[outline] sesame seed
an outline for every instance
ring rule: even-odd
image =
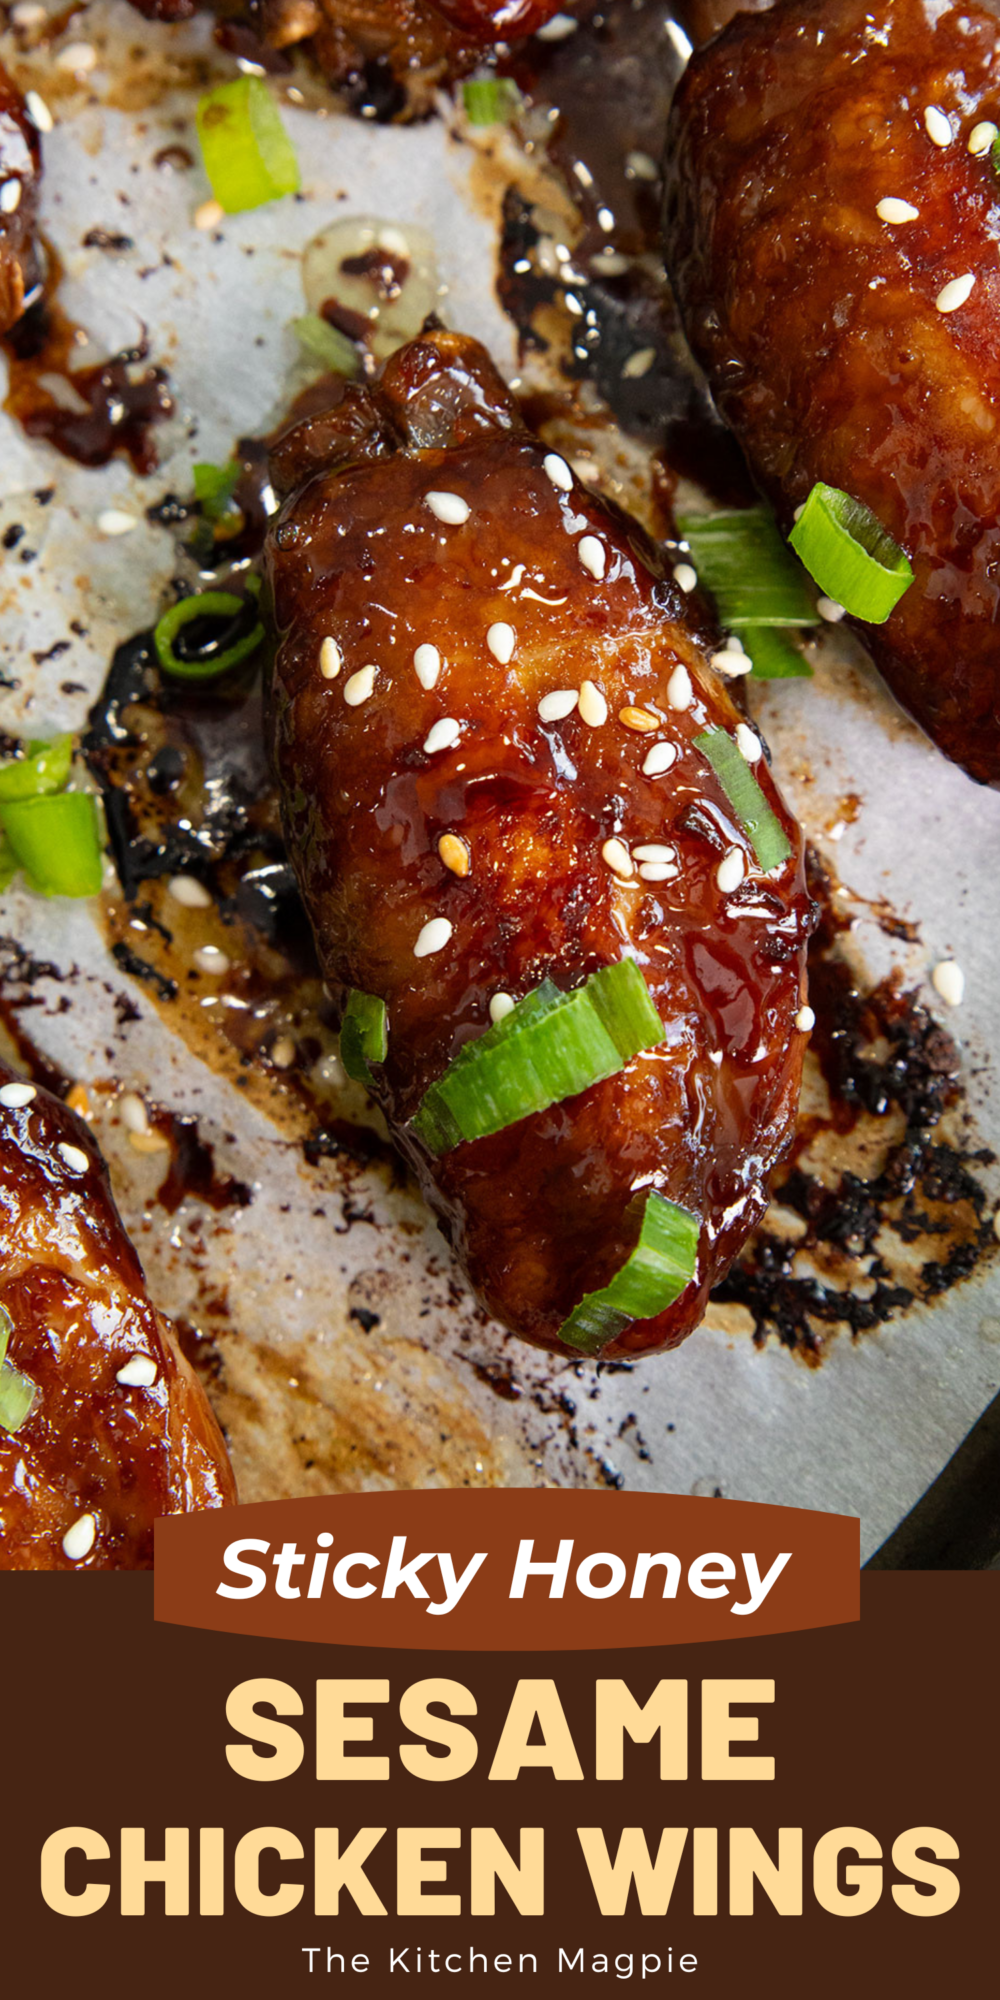
[[[762,744],[754,731],[746,723],[740,722],[737,726],[735,734],[737,746],[745,760],[749,764],[754,764],[759,760],[762,754]]]
[[[966,273],[946,284],[936,297],[935,306],[940,313],[947,314],[959,309],[966,303],[975,285],[975,274]]]
[[[16,27],[27,29],[40,25],[48,19],[46,8],[32,0],[18,0],[18,4],[11,9],[11,20]]]
[[[216,946],[210,944],[199,948],[193,954],[193,963],[201,971],[208,975],[222,977],[229,971],[231,962],[227,954]]]
[[[426,754],[431,754],[456,747],[461,735],[461,724],[457,719],[450,717],[443,717],[433,724],[424,741],[423,748]]]
[[[718,865],[716,872],[716,882],[720,891],[725,894],[733,893],[743,881],[745,872],[743,852],[737,848],[730,848]]]
[[[279,1070],[290,1069],[295,1064],[297,1053],[297,1046],[295,1041],[290,1035],[284,1035],[276,1038],[272,1044],[269,1053],[272,1065]]]
[[[568,464],[559,454],[550,453],[545,456],[543,463],[543,470],[554,487],[563,492],[569,492],[573,485],[573,474]]]
[[[34,1100],[37,1094],[35,1086],[29,1083],[10,1083],[0,1088],[0,1105],[8,1109],[23,1109]]]
[[[583,568],[597,580],[601,580],[605,576],[606,560],[606,552],[604,546],[596,536],[584,535],[577,546],[578,557]]]
[[[627,177],[647,181],[656,181],[659,177],[659,170],[655,160],[646,151],[632,150],[627,154],[625,163]]]
[[[420,958],[435,954],[447,945],[453,933],[453,925],[446,919],[438,917],[430,920],[422,927],[413,949],[415,957]]]
[[[76,75],[88,73],[97,67],[98,59],[97,51],[91,44],[84,42],[67,44],[55,57],[55,67]]]
[[[377,669],[375,665],[369,664],[349,676],[344,686],[344,698],[347,705],[355,707],[360,705],[370,698],[373,692]]]
[[[490,1019],[496,1024],[513,1011],[516,1003],[511,995],[503,991],[499,991],[491,997],[489,1004]]]
[[[442,662],[439,650],[432,644],[424,642],[416,647],[413,657],[413,663],[418,679],[425,690],[432,691],[439,677]]]
[[[27,113],[37,130],[44,134],[52,131],[54,123],[51,111],[45,101],[37,91],[29,90],[26,94],[24,102]]]
[[[633,863],[627,847],[624,842],[617,838],[611,838],[605,841],[601,849],[602,858],[606,864],[615,874],[623,879],[630,879],[634,873]]]
[[[128,1141],[130,1148],[139,1154],[148,1155],[169,1151],[170,1143],[167,1137],[153,1128],[141,1132],[128,1132]]]
[[[460,496],[452,492],[432,490],[425,495],[425,503],[437,519],[448,525],[461,525],[469,518],[471,509],[468,503]]]
[[[608,707],[604,694],[594,682],[588,679],[582,683],[579,692],[579,712],[582,720],[590,727],[600,727],[607,721]]]
[[[57,1148],[59,1154],[65,1165],[73,1173],[84,1173],[88,1171],[90,1163],[86,1154],[79,1148],[67,1142],[61,1142]]]
[[[544,722],[556,722],[564,720],[576,709],[579,697],[577,690],[556,690],[539,699],[537,710],[540,720]]]
[[[339,675],[342,665],[342,654],[339,646],[333,636],[327,635],[322,641],[319,653],[319,664],[322,677],[332,681]]]
[[[633,849],[634,858],[639,861],[656,864],[673,864],[676,860],[676,850],[671,844],[663,843],[646,843]]]
[[[124,1094],[119,1101],[118,1110],[122,1121],[128,1130],[134,1133],[145,1133],[149,1128],[149,1120],[144,1102],[138,1094],[129,1092]]]
[[[944,148],[951,144],[953,134],[949,119],[937,106],[929,105],[924,110],[924,124],[929,137],[936,146]]]
[[[97,526],[101,534],[108,537],[117,537],[131,532],[139,525],[136,517],[122,510],[112,508],[102,511],[97,518]]]
[[[679,874],[679,870],[676,865],[664,863],[642,863],[639,868],[639,876],[648,882],[662,882],[676,879]]]
[[[817,609],[821,618],[828,623],[835,624],[841,622],[846,615],[845,607],[838,602],[826,596],[820,596],[817,600]]]
[[[687,668],[683,663],[679,663],[672,672],[667,687],[667,701],[670,708],[677,711],[689,709],[693,696],[692,684]]]
[[[449,832],[442,835],[438,842],[438,854],[443,864],[456,876],[464,879],[469,875],[471,868],[471,855],[468,845],[461,837]]]
[[[656,360],[656,351],[654,347],[649,346],[633,351],[627,358],[620,371],[622,379],[631,380],[640,379],[648,373]]]
[[[536,38],[547,43],[555,43],[567,38],[577,30],[579,23],[574,17],[564,13],[556,13],[536,31]]]
[[[226,212],[218,200],[210,198],[196,208],[193,215],[194,226],[200,231],[209,232],[217,228],[224,220]]]
[[[965,982],[964,973],[956,961],[950,959],[938,963],[934,968],[932,974],[932,984],[939,995],[949,1006],[958,1007],[964,999]]]
[[[507,665],[513,655],[516,643],[516,633],[510,624],[501,621],[490,625],[486,635],[486,642],[489,650],[501,665]]]
[[[11,214],[17,210],[22,197],[22,185],[18,179],[11,179],[0,185],[0,212]]]
[[[158,1365],[151,1357],[138,1355],[133,1357],[116,1372],[116,1381],[123,1386],[150,1387],[157,1381]]]
[[[77,1113],[89,1121],[91,1114],[90,1101],[86,1087],[81,1082],[76,1082],[70,1088],[64,1100],[67,1108]]]
[[[96,1523],[94,1514],[87,1512],[80,1515],[72,1524],[62,1538],[62,1547],[67,1559],[74,1562],[83,1560],[92,1550],[96,1537]]]
[[[662,775],[671,768],[676,760],[677,753],[674,745],[668,742],[660,742],[651,746],[642,765],[642,773],[648,777],[656,777]]]
[[[997,125],[991,121],[981,121],[973,128],[968,141],[968,152],[977,157],[989,152],[999,135]]]
[[[815,1025],[815,1012],[809,1005],[803,1005],[796,1014],[794,1025],[798,1031],[809,1034]]]
[[[726,677],[737,677],[748,674],[752,671],[753,664],[752,660],[741,647],[737,648],[728,645],[711,655],[711,664],[714,669]]]
[[[696,570],[690,563],[682,562],[676,565],[674,572],[674,578],[679,588],[686,593],[692,592],[697,586],[698,579]]]
[[[888,224],[900,224],[917,219],[919,215],[919,208],[902,199],[887,197],[878,202],[876,212],[880,220]]]
[[[623,726],[636,733],[648,733],[660,727],[660,719],[648,710],[633,706],[625,706],[619,712],[618,719]]]

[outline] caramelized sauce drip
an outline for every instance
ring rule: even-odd
[[[74,370],[71,359],[80,346],[79,330],[53,297],[41,297],[32,305],[4,340],[9,366],[9,387],[4,407],[31,437],[46,441],[68,458],[87,467],[104,466],[117,454],[127,456],[138,473],[148,475],[159,465],[153,430],[174,412],[166,371],[157,365],[144,367],[149,352],[145,335],[137,348],[122,351],[105,362]],[[68,402],[59,400],[44,378],[58,377],[65,386]]]

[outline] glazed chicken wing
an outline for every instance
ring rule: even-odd
[[[670,1308],[620,1329],[604,1352],[619,1355],[677,1345],[702,1317],[707,1296],[764,1210],[768,1174],[792,1134],[802,1061],[804,948],[810,920],[798,833],[775,788],[757,736],[741,720],[685,619],[683,597],[636,526],[583,489],[566,464],[529,433],[484,350],[464,337],[431,331],[396,353],[375,386],[349,387],[333,407],[292,427],[273,453],[272,477],[288,499],[269,536],[268,567],[279,634],[268,720],[290,849],[328,980],[340,1002],[352,987],[387,1004],[388,1056],[373,1072],[374,1091],[484,1305],[517,1334],[558,1350],[561,1327],[584,1295],[604,1288],[631,1252],[636,1200],[655,1191],[697,1219],[695,1274]],[[623,959],[638,967],[660,1022],[659,1043],[580,1093],[435,1155],[412,1126],[428,1087],[508,1009],[550,979],[564,992]],[[711,728],[760,784],[784,857],[767,872],[698,738]]]
[[[0,1328],[7,1336],[6,1360],[35,1392],[29,1412],[11,1432],[0,1426],[0,1569],[148,1568],[152,1561],[155,1517],[231,1503],[237,1495],[225,1448],[210,1408],[171,1331],[148,1298],[141,1268],[114,1206],[103,1161],[84,1123],[52,1095],[17,1078],[0,1063]]]
[[[886,624],[860,628],[890,687],[944,752],[981,781],[1000,785],[1000,343],[1000,184],[990,148],[1000,116],[1000,25],[981,5],[942,6],[936,0],[797,0],[756,16],[742,15],[692,60],[674,101],[667,147],[665,218],[668,265],[690,339],[715,396],[786,528],[817,480],[863,501],[909,556],[915,578]]]
[[[0,335],[16,323],[39,280],[33,244],[41,169],[40,141],[37,128],[28,115],[23,98],[7,72],[0,65]]]

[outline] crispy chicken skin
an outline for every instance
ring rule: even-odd
[[[6,333],[18,319],[38,280],[34,247],[34,234],[41,169],[41,151],[38,131],[27,114],[23,98],[7,72],[0,66],[0,287],[0,334]]]
[[[626,1213],[635,1191],[654,1187],[702,1218],[696,1277],[668,1312],[630,1326],[605,1353],[629,1354],[677,1345],[702,1318],[707,1296],[764,1210],[768,1175],[792,1134],[805,1037],[796,1029],[810,916],[798,833],[761,758],[754,768],[792,844],[792,857],[765,879],[712,771],[691,740],[712,723],[733,733],[740,718],[684,619],[683,600],[635,524],[587,492],[526,428],[485,351],[469,338],[429,331],[393,356],[376,386],[349,387],[335,406],[292,427],[274,450],[272,477],[288,498],[270,533],[267,560],[278,635],[268,725],[292,857],[334,997],[353,986],[387,1001],[388,1060],[376,1070],[375,1093],[484,1305],[517,1334],[551,1348],[571,1307],[610,1278],[630,1250]],[[427,1087],[489,1022],[491,995],[525,996],[547,975],[566,991],[625,954],[637,958],[666,1031],[663,1045],[577,1097],[432,1160],[408,1128]],[[615,874],[603,851],[608,840],[675,847],[677,873],[665,880]],[[561,721],[540,720],[539,698],[592,681],[606,701]],[[727,892],[716,881],[721,859],[737,849],[747,877]],[[440,948],[418,957],[413,948],[431,919],[452,926]],[[651,744],[671,745],[677,759],[663,776],[642,773]],[[438,649],[440,676],[428,689],[414,667],[417,647]],[[486,638],[495,625],[513,631],[510,664],[502,664]],[[334,639],[342,664],[334,679],[323,677],[324,638]],[[453,747],[426,747],[430,730],[448,718]],[[466,520],[439,519],[427,494],[454,496],[443,512]],[[649,734],[628,726],[639,708],[656,719]]]
[[[22,1105],[20,1081],[0,1062],[0,1303],[13,1322],[7,1358],[37,1385],[32,1412],[12,1435],[0,1430],[0,1570],[147,1569],[152,1563],[155,1517],[231,1503],[237,1497],[225,1446],[204,1394],[178,1347],[170,1325],[151,1305],[140,1265],[117,1214],[103,1161],[84,1122],[41,1087]],[[92,1547],[76,1561],[64,1552],[63,1536],[87,1513],[96,1523]],[[156,1365],[152,1386],[121,1384],[118,1372],[140,1358]]]
[[[916,579],[884,626],[860,628],[890,687],[943,751],[983,783],[1000,784],[1000,352],[1000,183],[990,157],[969,154],[969,136],[980,121],[1000,122],[1000,31],[995,17],[974,4],[948,8],[931,0],[798,0],[757,16],[742,15],[692,60],[675,98],[667,144],[665,224],[668,263],[688,334],[718,402],[786,527],[817,479],[863,500],[909,554]],[[956,311],[938,307],[946,285],[968,274],[976,281]],[[876,206],[889,196],[920,212],[899,222],[880,220]],[[951,126],[951,143],[935,144],[924,121],[931,105]]]

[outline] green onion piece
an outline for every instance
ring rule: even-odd
[[[35,740],[28,746],[30,755],[0,765],[0,802],[25,799],[62,790],[68,780],[72,759],[72,736],[64,734],[42,744]]]
[[[196,123],[205,169],[215,198],[228,213],[251,209],[299,189],[300,177],[296,152],[263,79],[246,74],[214,88],[198,101]]]
[[[96,800],[92,795],[81,791],[56,794],[0,804],[0,823],[16,859],[36,892],[49,896],[83,897],[98,894],[102,884],[102,863]]]
[[[463,84],[463,104],[469,123],[474,126],[484,127],[509,122],[521,104],[521,94],[511,78],[490,76],[466,80]]]
[[[788,858],[792,851],[789,841],[734,739],[722,728],[714,726],[694,737],[694,743],[712,765],[733,810],[749,837],[759,864],[764,873],[771,872]]]
[[[465,1047],[441,1078],[427,1090],[412,1128],[434,1154],[440,1154],[465,1141],[484,1137],[577,1094],[620,1070],[632,1056],[663,1041],[665,1033],[642,974],[633,960],[624,960],[589,977],[583,985],[565,994],[549,980],[520,1002],[502,1021]]]
[[[349,994],[341,1027],[340,1050],[343,1066],[350,1078],[370,1086],[374,1083],[370,1063],[382,1064],[386,1059],[388,1040],[388,1020],[385,1002],[380,998],[352,988]]]
[[[691,1281],[695,1272],[700,1226],[697,1216],[652,1190],[645,1196],[638,1240],[626,1260],[606,1287],[585,1295],[561,1328],[558,1339],[586,1354],[596,1355],[634,1321],[653,1318],[671,1305]]]
[[[710,515],[683,515],[677,518],[680,530],[690,547],[692,561],[701,583],[714,598],[722,628],[733,629],[747,625],[802,626],[820,622],[813,598],[798,562],[790,555],[769,509],[760,506]]]
[[[0,1305],[0,1368],[5,1360],[10,1338],[13,1332],[13,1322],[6,1308]]]
[[[838,489],[820,482],[814,485],[788,539],[824,594],[843,605],[850,614],[872,624],[884,623],[913,580],[913,571],[904,552],[865,505]]]
[[[360,365],[358,351],[347,337],[318,314],[308,313],[290,321],[291,327],[304,350],[314,359],[319,361],[328,371],[350,377],[358,375]]]
[[[9,886],[18,871],[19,864],[9,842],[4,835],[0,834],[0,893],[4,892]]]
[[[238,462],[232,461],[222,467],[209,463],[195,463],[192,468],[192,474],[195,497],[205,518],[213,522],[225,519],[235,511],[232,505],[233,492],[241,470]]]
[[[16,1432],[30,1414],[37,1394],[37,1386],[25,1375],[6,1360],[0,1366],[0,1430],[10,1433]]]
[[[813,677],[813,670],[796,644],[792,642],[785,628],[746,625],[741,630],[741,637],[747,654],[753,662],[751,678],[763,680],[804,677]]]
[[[246,633],[223,651],[202,659],[185,659],[177,653],[174,642],[186,624],[202,618],[236,620],[245,609],[245,600],[229,592],[208,591],[180,599],[159,620],[154,630],[154,644],[162,670],[175,678],[197,681],[213,680],[244,660],[258,648],[264,637],[263,626],[259,621]]]

